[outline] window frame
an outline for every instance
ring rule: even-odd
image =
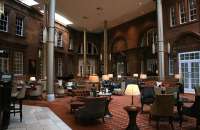
[[[170,14],[170,27],[175,27],[176,25],[176,10],[175,6],[171,6],[169,10]]]
[[[16,35],[19,36],[23,37],[24,35],[24,18],[19,16],[16,16]],[[21,20],[21,25],[17,24],[19,23],[18,20]],[[20,31],[17,30],[20,28]],[[20,34],[17,33],[21,32],[20,33]],[[19,27],[19,28],[18,29],[18,27]]]
[[[23,75],[24,70],[23,66],[24,68],[24,53],[21,51],[15,51],[14,54],[13,60],[13,64],[14,66],[13,71],[15,75],[21,75],[22,74]],[[21,59],[15,59],[17,58],[23,58]]]
[[[8,28],[9,24],[8,26],[9,22],[9,16],[8,18],[9,14],[6,12],[3,14],[2,15],[4,15],[4,19],[5,17],[5,15],[6,13],[7,21],[4,20],[6,19],[2,20],[1,16],[2,17],[1,15],[0,17],[0,21],[2,22],[6,22],[6,27],[5,26],[6,30],[1,29],[3,30],[0,29],[1,32],[8,32]]]
[[[61,32],[57,32],[57,47],[63,47],[63,33]]]
[[[169,76],[175,75],[174,74],[174,60],[170,55],[168,58],[168,72]]]
[[[188,9],[189,17],[189,21],[193,21],[197,20],[198,15],[197,10],[198,12],[197,1],[195,0],[188,0]],[[195,6],[194,4],[195,8],[191,9],[191,8],[191,1],[195,2]],[[195,13],[193,12],[196,11],[196,14],[191,15],[191,12]],[[195,15],[195,19],[191,19],[192,15],[194,17]]]
[[[183,24],[187,23],[187,14],[186,9],[185,0],[180,0],[179,3],[179,18],[180,24]],[[182,12],[181,8],[182,8],[184,12]],[[182,19],[185,19],[185,21],[182,21]],[[182,15],[183,13],[184,17],[182,17]],[[182,5],[182,6],[181,7],[181,5]]]

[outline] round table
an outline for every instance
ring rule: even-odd
[[[129,118],[129,123],[127,128],[125,129],[128,130],[139,130],[139,129],[136,123],[136,117],[138,112],[138,108],[134,106],[127,106],[123,108],[127,111]]]

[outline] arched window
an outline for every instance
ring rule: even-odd
[[[152,45],[154,43],[155,46],[157,43],[157,36],[158,38],[157,33],[157,29],[156,28],[152,28],[150,29],[144,33],[141,39],[140,46],[141,47],[148,47]]]

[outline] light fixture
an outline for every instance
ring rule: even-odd
[[[123,77],[120,75],[117,76],[118,80],[119,79]]]
[[[47,31],[46,27],[44,27],[43,32],[43,41],[41,42],[46,43],[47,41]]]
[[[175,73],[174,78],[180,80],[181,79],[181,75],[180,74],[176,74]]]
[[[20,2],[28,6],[31,6],[39,4],[39,3],[34,0],[19,0]]]
[[[140,79],[147,79],[147,75],[145,74],[140,74]]]
[[[168,41],[167,47],[167,51],[169,55],[171,51],[170,43]]]
[[[109,57],[110,62],[112,60],[112,56],[110,52]]]
[[[109,79],[113,78],[113,74],[108,74]]]
[[[102,80],[105,81],[109,80],[109,76],[107,75],[102,75]]]
[[[153,42],[152,47],[152,53],[155,54],[155,44]]]
[[[36,77],[30,77],[30,81],[34,82],[35,80],[36,82]]]
[[[134,73],[133,76],[133,77],[138,78],[139,74],[138,76],[138,73]]]

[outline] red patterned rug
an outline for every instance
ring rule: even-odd
[[[111,102],[109,106],[109,108],[113,116],[105,119],[105,123],[103,123],[100,119],[99,121],[95,121],[89,124],[80,124],[75,121],[74,115],[70,113],[70,105],[69,105],[71,98],[71,97],[66,96],[68,97],[62,98],[58,98],[54,101],[50,103],[46,101],[32,100],[27,100],[23,103],[29,105],[35,105],[48,107],[53,111],[69,126],[74,130],[123,130],[127,127],[128,123],[128,116],[126,112],[123,108],[125,106],[129,105],[131,102],[131,97],[127,96],[112,96],[113,100]],[[145,106],[144,109],[144,113],[139,112],[137,116],[137,123],[140,130],[154,130],[156,129],[156,125],[155,121],[153,121],[149,122],[148,117],[149,106]],[[179,127],[179,122],[174,121],[174,126],[175,130],[194,130],[196,121],[192,118],[186,117],[184,117],[184,120],[182,128]],[[160,127],[159,125],[160,130],[169,130],[171,129],[170,125],[166,122],[160,122]],[[134,98],[134,100],[135,106],[140,106],[140,102],[139,97]]]

